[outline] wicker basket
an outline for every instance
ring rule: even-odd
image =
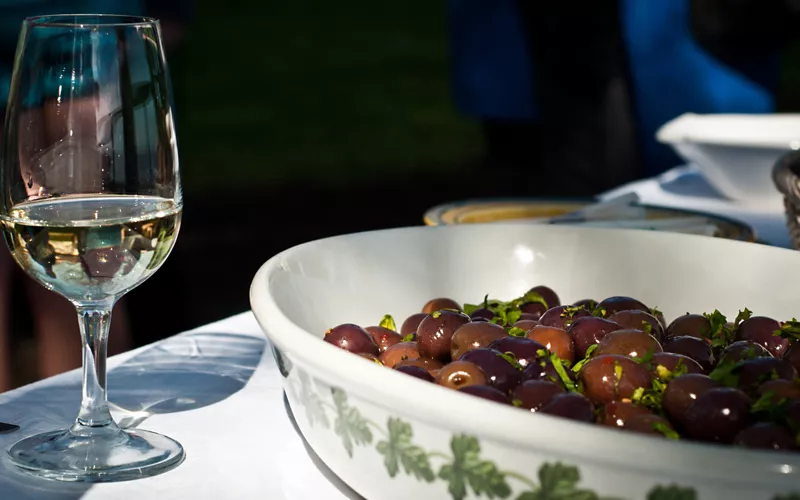
[[[773,180],[777,188],[784,196],[784,203],[787,220],[787,224],[793,248],[800,250],[800,151],[792,151],[779,159],[774,168],[773,173]]]

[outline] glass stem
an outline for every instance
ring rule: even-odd
[[[82,399],[80,411],[76,421],[77,426],[94,428],[101,427],[116,426],[112,418],[107,404],[106,383],[106,369],[107,347],[113,302],[108,304],[95,304],[91,306],[77,305],[82,344],[83,362]]]

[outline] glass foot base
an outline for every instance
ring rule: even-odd
[[[49,432],[32,436],[19,441],[10,448],[8,453],[13,464],[29,473],[49,479],[78,482],[107,482],[128,480],[152,476],[168,471],[181,463],[185,453],[179,443],[163,435],[143,430],[124,431],[115,426],[107,428],[91,428],[76,426],[71,429]]]

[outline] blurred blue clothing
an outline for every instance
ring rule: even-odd
[[[684,112],[707,113],[769,113],[775,110],[774,94],[779,68],[777,53],[765,58],[761,68],[747,68],[753,77],[748,77],[743,67],[730,67],[719,62],[705,51],[694,41],[689,24],[689,0],[624,0],[623,25],[630,65],[639,129],[643,140],[641,145],[648,173],[657,173],[675,166],[677,159],[670,148],[655,141],[654,134],[660,126]]]
[[[463,114],[484,118],[527,119],[537,116],[533,95],[532,69],[523,27],[517,12],[516,0],[449,0],[453,81],[453,94],[456,105]]]
[[[689,0],[620,0],[622,35],[626,45],[635,112],[647,176],[654,175],[677,165],[680,160],[670,148],[657,142],[654,135],[659,126],[685,112],[710,113],[769,113],[775,110],[774,94],[779,70],[778,54],[767,54],[756,60],[726,66],[718,61],[694,41],[690,27]],[[450,0],[451,43],[455,104],[463,114],[481,119],[537,119],[532,65],[515,0]]]

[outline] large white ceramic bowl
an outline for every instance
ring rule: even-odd
[[[670,144],[684,159],[697,165],[709,182],[722,194],[731,199],[747,203],[782,207],[782,197],[773,184],[771,173],[776,161],[784,154],[791,150],[800,148],[800,114],[731,115],[727,114],[700,115],[688,113],[678,117],[664,125],[656,134],[659,141]]]
[[[743,450],[730,447],[663,440],[519,410],[439,387],[382,367],[321,341],[324,330],[347,321],[372,326],[387,312],[401,319],[417,311],[431,297],[448,296],[460,301],[475,301],[487,294],[500,298],[517,297],[536,284],[552,285],[565,301],[630,294],[662,310],[668,319],[688,311],[703,312],[717,308],[731,316],[745,306],[758,313],[787,319],[800,313],[800,253],[755,244],[693,236],[637,231],[584,229],[516,223],[398,229],[341,236],[300,245],[271,258],[256,274],[251,289],[251,307],[270,341],[284,378],[285,392],[303,435],[322,460],[351,487],[369,500],[504,498],[520,500],[570,499],[685,500],[777,500],[790,493],[800,494],[800,455]]]

